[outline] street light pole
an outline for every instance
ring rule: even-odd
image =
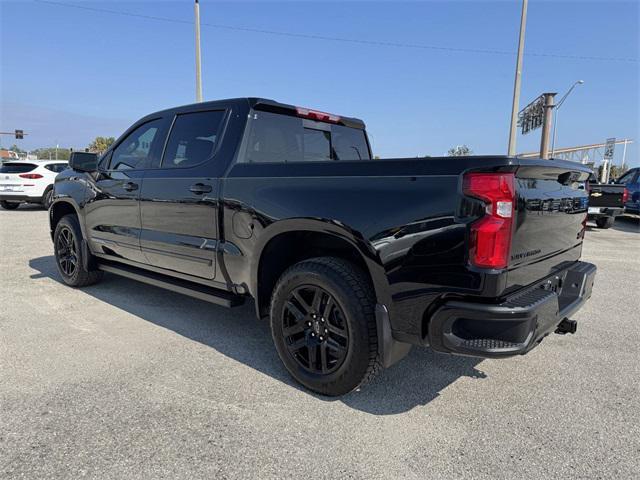
[[[200,23],[199,0],[195,0],[194,8],[195,18],[195,40],[196,74],[196,102],[202,102],[202,91],[201,68],[201,58],[200,35]]]
[[[556,136],[556,132],[558,120],[558,111],[566,99],[576,86],[584,84],[584,80],[578,80],[573,84],[567,92],[561,99],[556,106],[555,110],[552,140],[551,157],[552,158],[554,157],[555,149]]]
[[[514,85],[512,106],[510,130],[509,136],[508,151],[508,156],[515,156],[516,152],[517,116],[518,118],[519,105],[519,101],[521,86],[522,59],[524,48],[524,43],[528,0],[523,0],[521,16],[521,20],[518,47]]]

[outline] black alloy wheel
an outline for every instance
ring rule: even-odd
[[[68,277],[73,277],[78,266],[78,256],[76,244],[74,240],[74,234],[70,228],[64,225],[60,230],[56,240],[56,259],[61,272]]]
[[[314,257],[299,262],[288,268],[280,277],[271,295],[270,314],[271,332],[277,352],[284,365],[293,378],[312,391],[325,395],[336,396],[348,393],[372,380],[380,369],[375,310],[376,301],[372,286],[364,270],[345,259],[333,257]]]
[[[344,314],[332,295],[320,287],[312,285],[304,285],[292,291],[284,306],[282,317],[283,326],[282,333],[288,352],[296,362],[306,371],[316,374],[329,374],[338,369],[344,361],[349,343],[349,329]]]
[[[82,248],[83,242],[83,234],[77,216],[73,214],[68,214],[61,218],[55,227],[53,240],[56,265],[64,283],[73,287],[82,287],[94,284],[101,280],[104,272],[97,268],[95,259],[87,249]]]

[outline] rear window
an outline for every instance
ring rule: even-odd
[[[29,172],[35,169],[38,165],[26,163],[14,163],[8,162],[3,164],[0,168],[0,173],[15,174],[24,173]]]
[[[268,112],[254,111],[251,115],[250,123],[246,141],[244,154],[239,161],[249,163],[280,163],[310,161],[310,162],[344,160],[371,160],[364,130]]]

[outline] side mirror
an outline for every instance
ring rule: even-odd
[[[93,153],[85,152],[72,152],[69,161],[69,167],[77,171],[84,172],[93,172],[97,170],[97,162],[98,158],[97,154]]]

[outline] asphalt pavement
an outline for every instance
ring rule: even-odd
[[[580,323],[576,335],[551,335],[528,355],[502,361],[447,356],[416,348],[400,363],[382,373],[373,384],[340,399],[330,399],[307,392],[291,380],[275,353],[267,324],[256,320],[250,305],[230,310],[108,274],[100,284],[77,291],[63,285],[56,272],[45,211],[31,206],[12,211],[0,210],[0,478],[17,478],[183,478],[232,479],[328,478],[405,479],[476,478],[481,479],[638,478],[640,465],[640,226],[637,219],[618,219],[611,230],[588,229],[583,258],[599,266],[592,299],[573,317]]]

